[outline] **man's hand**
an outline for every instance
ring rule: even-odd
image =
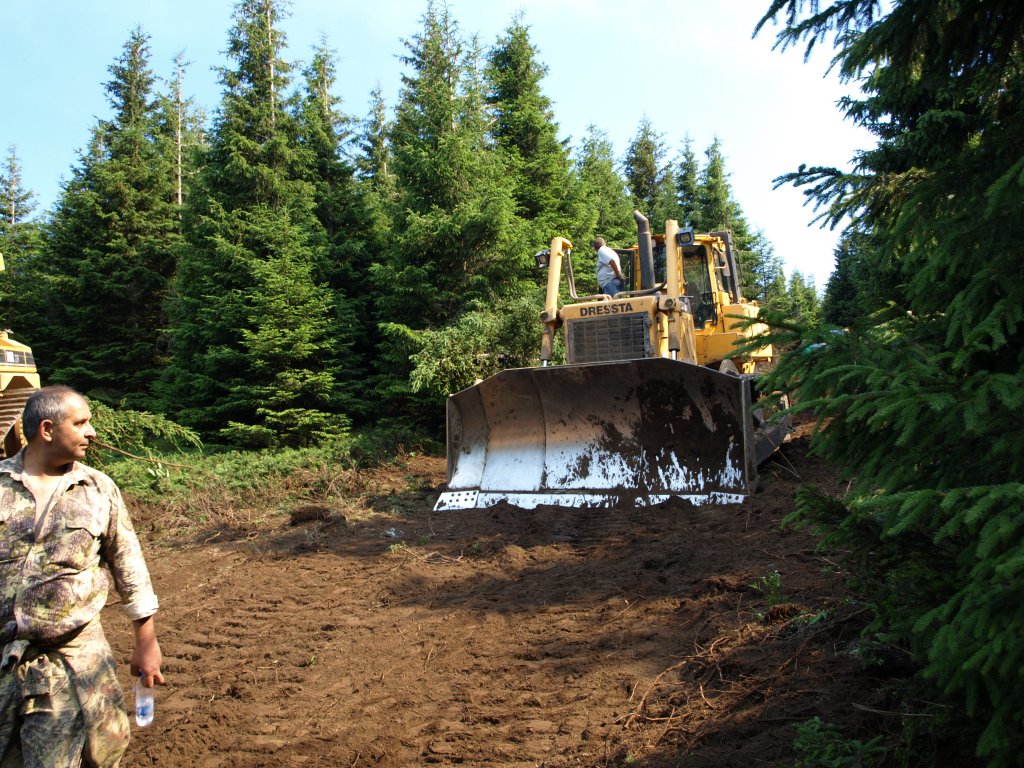
[[[144,686],[149,687],[160,684],[164,684],[164,678],[160,670],[162,663],[162,654],[156,636],[154,617],[150,617],[133,621],[133,628],[135,639],[135,647],[131,662],[130,669],[133,676],[141,678]]]

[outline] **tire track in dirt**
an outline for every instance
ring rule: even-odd
[[[169,684],[158,692],[156,723],[136,732],[125,766],[263,767],[298,766],[402,768],[425,765],[592,767],[630,764],[647,768],[676,765],[685,753],[687,766],[748,765],[785,758],[793,736],[789,719],[844,710],[859,689],[838,639],[825,644],[788,623],[795,612],[814,612],[829,604],[837,585],[823,576],[810,539],[778,528],[798,483],[775,479],[771,487],[742,506],[693,509],[682,503],[644,510],[516,509],[508,506],[434,515],[428,499],[397,517],[380,514],[346,525],[280,523],[245,540],[182,548],[152,547],[147,553],[162,606],[158,621]],[[750,583],[775,570],[779,571],[791,607],[768,616]],[[127,660],[131,642],[121,616],[104,621],[118,652]]]

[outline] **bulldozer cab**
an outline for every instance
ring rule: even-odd
[[[716,296],[721,293],[729,293],[730,289],[723,277],[723,272],[728,271],[725,261],[718,248],[709,249],[707,245],[700,243],[680,248],[681,279],[680,294],[688,299],[695,330],[700,331],[708,324],[717,325],[720,313]],[[639,290],[640,284],[633,276],[639,274],[639,248],[617,250],[624,266],[623,270],[627,280],[627,290]],[[656,283],[666,284],[668,279],[664,236],[658,235],[653,238],[653,266]]]

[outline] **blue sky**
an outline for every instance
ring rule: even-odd
[[[873,145],[872,137],[843,118],[835,102],[853,89],[827,73],[828,51],[804,63],[802,50],[772,51],[776,31],[770,26],[752,40],[753,27],[769,3],[765,0],[450,0],[448,7],[464,36],[477,35],[482,46],[491,45],[520,11],[548,74],[541,86],[552,101],[562,136],[577,145],[591,123],[605,131],[620,157],[645,116],[675,153],[688,133],[699,156],[717,135],[721,141],[734,193],[751,224],[765,233],[790,272],[796,268],[823,287],[833,264],[837,233],[809,225],[813,215],[799,190],[787,187],[772,191],[772,178],[805,164],[847,167],[855,152]],[[4,0],[5,40],[0,49],[0,70],[6,74],[0,113],[0,153],[13,144],[22,167],[24,185],[36,194],[39,210],[51,208],[97,120],[109,116],[104,86],[126,40],[137,24],[151,37],[152,67],[157,76],[172,77],[174,55],[182,50],[188,63],[184,90],[211,114],[220,101],[220,88],[214,68],[228,64],[224,54],[234,4],[229,0]],[[358,119],[367,115],[370,91],[379,84],[390,107],[394,105],[400,87],[402,40],[416,35],[428,0],[293,0],[284,24],[288,60],[307,60],[322,35],[338,55],[338,94],[344,111]]]

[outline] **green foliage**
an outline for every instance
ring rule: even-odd
[[[112,452],[99,445],[92,445],[87,461],[90,465],[105,469],[109,464],[120,460],[121,452],[127,452],[150,460],[159,455],[167,461],[167,455],[202,448],[202,442],[194,431],[173,422],[162,415],[121,408],[112,408],[94,400],[91,404],[94,427],[97,433],[97,440],[117,450]]]
[[[7,150],[7,154],[0,169],[0,235],[9,236],[16,225],[25,223],[31,218],[35,205],[35,194],[23,186],[22,171],[15,145],[10,145]]]
[[[716,137],[705,151],[706,162],[701,172],[698,196],[697,220],[701,231],[716,231],[726,229],[732,230],[735,238],[740,239],[747,235],[747,226],[740,207],[733,197],[725,166],[725,161],[720,142]]]
[[[378,400],[377,426],[389,425],[405,431],[428,431],[432,428],[440,430],[443,424],[444,404],[443,395],[432,391],[414,390],[411,381],[411,373],[414,355],[420,350],[424,331],[418,331],[400,323],[383,322],[379,329],[382,341],[378,354],[377,363],[383,373],[379,377],[376,392]]]
[[[631,195],[634,207],[642,212],[659,229],[667,219],[679,220],[682,216],[677,203],[677,185],[672,168],[667,159],[667,149],[662,136],[655,132],[649,120],[645,116],[640,122],[636,134],[627,149],[624,164],[624,172]]]
[[[32,219],[35,207],[34,194],[23,186],[22,172],[15,146],[11,145],[0,167],[0,250],[5,268],[0,274],[0,305],[4,313],[4,327],[14,330],[16,336],[25,331],[31,335],[31,324],[26,322],[34,311],[39,288],[32,275],[42,258],[40,251],[43,243],[41,222]]]
[[[125,457],[111,459],[103,468],[132,501],[176,512],[167,527],[187,529],[229,523],[243,510],[253,506],[263,518],[273,514],[275,505],[282,505],[295,490],[297,477],[302,483],[309,483],[312,476],[334,476],[343,471],[348,460],[348,442],[340,442],[314,448],[279,448],[272,451],[226,451],[201,454],[193,452],[185,454],[154,452],[147,462]]]
[[[679,222],[681,226],[695,226],[699,216],[698,210],[700,193],[699,182],[699,166],[693,149],[691,136],[687,135],[680,151],[675,175],[677,199],[679,207]]]
[[[776,309],[788,314],[787,298],[788,294],[782,259],[775,254],[774,247],[761,232],[757,232],[745,242],[745,249],[738,253],[741,268],[742,292],[745,297],[759,302],[761,306],[771,309]]]
[[[333,56],[322,40],[310,64],[303,72],[304,88],[296,112],[299,134],[298,143],[311,155],[306,177],[313,188],[314,211],[321,228],[313,233],[320,240],[312,251],[310,276],[304,283],[324,286],[328,290],[319,300],[331,299],[332,306],[322,308],[325,319],[324,334],[330,341],[330,353],[319,356],[322,367],[329,370],[334,380],[334,407],[343,409],[346,414],[365,414],[370,406],[364,384],[374,347],[373,294],[368,290],[371,253],[372,204],[367,189],[357,184],[354,166],[345,160],[351,140],[349,128],[352,121],[340,111],[339,100],[332,95],[337,76]]]
[[[871,263],[872,235],[850,228],[840,239],[835,251],[835,266],[828,282],[822,304],[822,315],[825,322],[846,327],[864,324],[868,318],[886,307],[890,302],[901,304],[906,302],[900,290],[896,271],[892,266],[881,263]]]
[[[577,230],[570,233],[570,240],[582,246],[589,245],[589,240],[599,233],[608,243],[621,248],[636,239],[632,213],[632,202],[623,179],[616,169],[613,147],[606,134],[592,124],[577,151],[574,160],[574,174],[578,181],[577,186],[581,211]]]
[[[526,294],[499,303],[493,307],[481,307],[466,313],[450,326],[436,331],[425,331],[419,339],[419,350],[412,355],[414,366],[411,376],[413,391],[425,390],[441,396],[455,393],[507,368],[524,367],[537,363],[540,345],[539,307],[543,306],[543,295],[539,292]]]
[[[780,604],[784,601],[782,587],[781,574],[776,570],[765,576],[760,577],[751,584],[750,587],[762,594],[768,607]]]
[[[799,406],[814,411],[823,426],[815,449],[839,463],[851,476],[850,496],[838,501],[807,492],[799,500],[800,518],[823,529],[827,542],[860,567],[861,584],[876,613],[870,629],[911,652],[933,699],[953,705],[952,717],[990,766],[1017,765],[1024,748],[1024,715],[1017,703],[1024,666],[1024,599],[1020,569],[1024,559],[1024,526],[1020,523],[1024,470],[1024,286],[1020,254],[1024,223],[1018,214],[1024,198],[1019,149],[1024,143],[1024,67],[1018,42],[1024,32],[1024,13],[1012,2],[953,4],[896,2],[884,12],[867,0],[822,6],[806,16],[799,0],[776,0],[765,17],[786,16],[780,43],[818,43],[837,33],[839,71],[849,78],[863,77],[864,98],[844,103],[847,114],[876,133],[878,146],[859,155],[853,174],[829,168],[804,168],[785,178],[803,185],[828,222],[851,216],[856,239],[847,243],[843,278],[854,290],[849,333],[782,331],[778,339],[795,347],[768,384],[795,392]]]
[[[383,419],[370,429],[361,430],[350,437],[349,455],[354,465],[362,467],[386,463],[407,452],[418,452],[439,455],[444,454],[444,443],[435,436],[396,422]]]
[[[820,300],[812,278],[805,278],[801,272],[797,270],[791,274],[784,294],[775,296],[768,302],[767,307],[784,313],[789,320],[811,327],[816,327],[821,321],[822,309]]]
[[[402,60],[411,71],[402,75],[403,85],[391,133],[396,194],[390,218],[393,228],[385,253],[371,271],[378,293],[377,308],[381,319],[420,329],[449,323],[477,299],[490,299],[499,283],[523,274],[523,265],[516,250],[507,248],[515,206],[503,156],[488,145],[483,83],[478,78],[477,49],[465,45],[447,8],[429,3],[421,32],[405,43],[408,53]]]
[[[212,133],[204,171],[183,217],[187,247],[182,250],[171,309],[173,357],[161,384],[168,410],[199,431],[250,447],[299,446],[345,434],[349,418],[336,413],[340,398],[336,382],[338,343],[351,344],[341,332],[347,317],[334,311],[336,298],[318,278],[332,278],[325,266],[333,255],[323,221],[317,217],[314,192],[322,191],[320,217],[333,223],[337,199],[328,193],[352,175],[329,160],[337,141],[331,103],[309,82],[307,103],[326,114],[314,122],[310,109],[298,109],[299,118],[286,110],[294,103],[283,95],[291,66],[279,56],[285,40],[275,27],[283,9],[273,0],[243,0],[237,7],[227,50],[237,66],[222,71],[223,101]],[[313,72],[329,78],[329,63],[321,56],[315,60]]]
[[[537,60],[537,52],[530,41],[528,28],[517,16],[490,52],[485,76],[488,87],[487,103],[493,111],[494,121],[490,133],[505,156],[509,171],[513,176],[513,194],[516,215],[532,225],[530,238],[548,239],[556,234],[567,232],[575,217],[568,152],[567,148],[558,138],[558,125],[555,121],[550,100],[541,90],[541,82],[548,69]]]
[[[867,742],[863,742],[845,737],[837,727],[823,721],[818,717],[795,724],[797,733],[793,746],[796,759],[793,768],[869,768],[880,764],[886,752],[881,736],[875,736]]]
[[[126,43],[118,60],[110,67],[111,79],[105,86],[114,117],[97,123],[88,146],[63,191],[47,233],[44,257],[33,262],[48,309],[34,311],[23,323],[32,327],[34,351],[48,380],[65,382],[110,404],[125,398],[130,405],[149,407],[149,392],[164,363],[161,334],[165,321],[162,310],[175,265],[174,252],[180,239],[171,146],[160,106],[152,91],[155,78],[149,67],[149,37],[137,28]]]

